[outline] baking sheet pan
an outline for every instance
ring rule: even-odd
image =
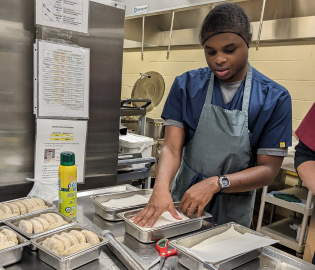
[[[143,189],[141,190],[125,193],[103,194],[94,196],[90,196],[90,200],[94,203],[95,207],[95,212],[100,216],[106,220],[111,221],[119,221],[123,219],[119,216],[116,214],[139,208],[143,208],[146,204],[142,204],[130,206],[114,208],[108,208],[101,204],[104,202],[106,202],[112,199],[118,199],[130,197],[134,195],[151,195],[153,191],[152,189]]]
[[[63,232],[68,232],[72,230],[78,230],[80,231],[85,229],[90,230],[85,228],[78,225],[73,225],[73,226],[40,237],[32,239],[31,243],[38,248],[38,254],[40,259],[52,267],[59,270],[69,270],[74,269],[95,260],[99,257],[102,247],[110,241],[108,239],[101,236],[97,235],[100,239],[100,243],[78,252],[67,256],[58,255],[47,249],[42,246],[42,242],[46,239],[56,234],[60,234],[59,235]]]
[[[5,222],[5,221],[20,217],[22,217],[26,216],[30,214],[37,213],[47,210],[55,210],[56,208],[54,204],[52,204],[45,200],[41,198],[39,199],[42,199],[44,201],[46,206],[48,206],[48,208],[41,210],[25,214],[24,215],[20,215],[6,219],[2,220],[0,220],[0,224]],[[28,197],[24,197],[8,201],[1,202],[0,204],[8,203],[12,203],[16,201],[25,200],[23,199],[39,198],[39,197],[34,196],[30,196]]]
[[[176,249],[178,253],[178,261],[184,266],[189,269],[193,270],[216,269],[229,270],[233,269],[250,261],[260,256],[263,249],[264,248],[260,248],[247,253],[236,256],[227,260],[216,263],[213,266],[216,268],[211,268],[211,263],[201,261],[188,252],[185,248],[190,248],[211,237],[222,233],[228,230],[233,226],[236,231],[242,234],[251,233],[255,235],[270,238],[262,234],[232,222],[198,233],[195,233],[191,235],[180,238],[176,240],[170,241],[169,245]]]
[[[25,246],[29,245],[30,243],[26,238],[19,234],[20,233],[15,232],[15,233],[17,236],[19,244],[17,245],[6,249],[0,250],[0,266],[5,266],[13,264],[20,261],[21,260],[23,251]],[[0,226],[0,231],[2,231],[4,229],[12,230],[13,231],[10,227],[6,226]]]
[[[49,210],[45,209],[47,210],[37,213],[31,213],[22,217],[19,216],[14,218],[7,221],[5,221],[5,224],[21,234],[29,240],[35,238],[58,231],[64,228],[67,228],[77,223],[76,221],[59,213],[55,211]],[[39,217],[41,214],[45,214],[47,213],[54,213],[60,215],[64,220],[68,222],[68,224],[60,227],[55,228],[55,229],[36,234],[30,234],[26,232],[19,228],[19,222],[22,220],[29,220],[35,217]],[[32,250],[36,250],[36,247],[31,244],[31,245],[27,246]]]
[[[197,213],[197,208],[194,214],[189,220],[185,220],[181,221],[171,224],[149,229],[143,229],[140,227],[135,225],[130,219],[135,215],[143,209],[137,209],[135,210],[129,211],[117,214],[125,221],[125,228],[126,232],[135,238],[139,241],[143,243],[150,243],[155,242],[163,238],[168,238],[173,237],[194,231],[199,230],[202,226],[203,219],[208,218],[213,216],[205,211],[202,216],[198,218],[196,217]],[[179,202],[174,203],[176,210],[180,209],[179,208]]]

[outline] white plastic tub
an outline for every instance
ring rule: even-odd
[[[154,142],[153,138],[151,138],[144,136],[135,134],[127,133],[127,135],[120,135],[119,138],[119,142],[120,152],[124,154],[141,153],[143,159],[144,158],[152,157],[152,148],[154,144]],[[136,164],[131,166],[133,166],[133,168],[141,168],[145,166],[145,164]]]

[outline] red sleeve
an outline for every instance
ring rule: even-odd
[[[312,107],[305,117],[295,133],[302,142],[307,146],[314,151],[315,151],[315,102]]]

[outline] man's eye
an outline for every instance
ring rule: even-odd
[[[214,56],[216,53],[216,51],[208,51],[208,53],[207,51],[208,55]]]
[[[230,54],[234,53],[236,49],[235,48],[233,49],[225,50],[226,55],[227,54]]]

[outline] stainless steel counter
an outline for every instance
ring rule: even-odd
[[[92,192],[81,192],[78,198],[78,209],[77,220],[79,224],[100,234],[104,229],[112,231],[118,241],[122,243],[126,250],[146,269],[150,264],[158,255],[158,253],[155,248],[155,243],[151,244],[144,244],[139,242],[129,235],[125,234],[124,221],[114,222],[107,222],[94,213],[94,204],[88,199]],[[312,265],[283,252],[273,248],[267,248],[259,258],[251,262],[236,269],[237,270],[257,270],[261,269],[268,270],[272,269],[281,270],[315,269]],[[102,251],[99,259],[87,264],[82,267],[76,269],[80,270],[126,270],[125,266],[112,254],[108,247],[104,247]],[[51,270],[52,268],[39,260],[36,251],[32,251],[26,248],[21,262],[5,267],[6,270]],[[180,265],[177,261],[177,257],[173,256],[166,259],[163,269],[181,270],[186,268]],[[209,220],[205,220],[201,231],[214,226]],[[159,269],[157,264],[152,270]]]

